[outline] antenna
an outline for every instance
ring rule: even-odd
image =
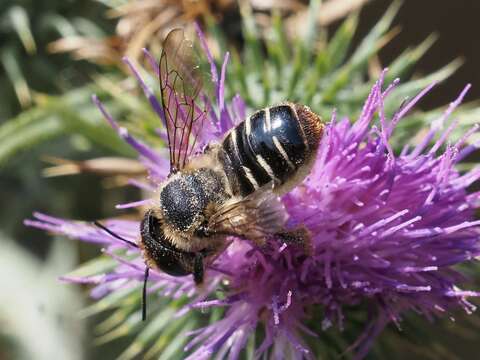
[[[149,268],[147,265],[145,268],[144,279],[144,281],[142,295],[142,321],[146,321],[147,295],[147,283],[149,275]],[[122,237],[115,233],[99,222],[94,220],[93,224],[107,233],[113,237],[122,241],[136,248],[138,248],[137,244]]]
[[[99,222],[98,221],[94,221],[93,224],[115,238],[120,240],[136,248],[138,248],[138,245],[135,243],[124,238],[120,236],[115,233]]]

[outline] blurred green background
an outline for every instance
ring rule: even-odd
[[[42,170],[49,165],[43,159],[48,156],[82,160],[103,156],[129,156],[133,153],[110,131],[90,103],[90,96],[94,91],[103,94],[131,88],[127,80],[126,87],[115,88],[111,83],[124,81],[126,76],[118,60],[122,53],[137,54],[126,43],[140,40],[127,31],[135,22],[125,21],[126,14],[132,14],[140,9],[122,8],[130,2],[119,0],[60,0],[24,1],[2,0],[0,4],[0,118],[0,359],[114,359],[131,340],[127,337],[103,344],[96,344],[94,326],[101,320],[101,316],[84,318],[80,312],[89,302],[87,288],[59,283],[57,278],[85,260],[99,254],[99,249],[84,244],[57,239],[39,231],[24,227],[22,221],[35,210],[68,218],[91,220],[119,215],[113,206],[138,198],[139,194],[130,188],[115,186],[96,174],[47,178],[42,176]],[[460,57],[464,63],[419,106],[424,110],[435,109],[450,102],[467,82],[474,83],[467,100],[473,102],[480,98],[480,48],[478,44],[478,19],[480,15],[480,2],[473,0],[467,1],[404,0],[385,35],[383,48],[359,71],[359,77],[368,84],[381,67],[389,65],[407,49],[417,46],[433,33],[438,37],[426,53],[404,72],[408,79],[431,73]],[[225,33],[224,41],[241,52],[247,40],[240,15],[242,8],[236,1],[198,1],[195,8],[189,1],[177,2],[157,0],[148,3],[159,15],[175,8],[173,16],[160,19],[162,23],[145,43],[155,50],[166,28],[180,24],[190,24],[195,19]],[[358,12],[358,24],[346,51],[346,60],[352,55],[392,3],[384,0],[371,0],[358,10],[355,6],[337,16],[322,20],[327,40],[343,25],[345,17]],[[423,323],[421,327],[408,330],[418,335],[418,345],[427,332],[449,350],[444,358],[475,359],[478,348],[475,332],[458,330],[449,324],[439,328]],[[273,13],[290,20],[298,13],[306,9],[306,1],[267,1],[251,1],[254,18],[264,29],[271,25],[266,19]],[[409,350],[408,344],[398,339],[400,357],[431,358],[428,352]],[[114,113],[128,115],[130,107],[138,104],[121,103],[119,94],[114,103]],[[462,320],[468,329],[480,329],[479,320],[477,315]],[[73,43],[53,43],[61,38],[76,39]],[[104,46],[94,39],[106,39],[108,46]],[[113,37],[114,33],[123,36],[123,43]],[[77,52],[67,52],[71,45]],[[89,39],[80,43],[80,36]],[[459,338],[449,336],[453,331]]]

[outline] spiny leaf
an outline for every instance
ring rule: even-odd
[[[55,29],[61,37],[68,37],[78,35],[77,31],[71,21],[59,14],[55,13],[50,13],[43,16],[41,20],[41,27],[46,30],[49,29]]]
[[[243,22],[243,33],[245,41],[245,47],[244,51],[245,61],[245,65],[249,68],[251,72],[255,72],[261,79],[261,75],[263,67],[263,58],[261,48],[260,39],[258,33],[258,29],[252,14],[252,10],[248,1],[241,1],[239,4]]]
[[[270,32],[270,37],[266,41],[266,45],[269,58],[272,62],[275,67],[277,74],[275,84],[277,84],[279,79],[280,74],[282,73],[283,67],[287,65],[289,61],[289,54],[290,50],[288,47],[288,41],[285,34],[284,30],[281,16],[278,11],[274,11],[272,18],[272,28]]]
[[[29,18],[25,8],[18,6],[12,6],[8,12],[9,18],[12,25],[26,50],[30,54],[34,54],[36,51],[36,46],[34,38],[31,30]]]
[[[176,309],[172,306],[168,306],[158,313],[154,314],[154,319],[147,324],[132,343],[119,357],[119,359],[126,360],[131,359],[138,355],[152,342],[154,338],[158,336],[162,330],[168,326],[172,326],[172,319]]]
[[[133,312],[118,326],[109,332],[103,335],[96,338],[95,342],[97,345],[106,343],[122,337],[127,336],[133,332],[142,322],[141,313],[137,311],[138,312]]]
[[[332,74],[328,79],[328,84],[323,90],[322,96],[325,102],[329,103],[333,102],[338,91],[346,86],[354,78],[354,74],[360,72],[360,68],[366,68],[368,61],[372,55],[376,53],[383,44],[382,36],[387,32],[400,6],[400,2],[395,1],[389,8],[380,20],[372,29],[367,36],[363,39],[346,64]]]
[[[89,85],[69,92],[62,96],[36,95],[37,106],[0,125],[0,164],[4,163],[17,153],[31,148],[41,143],[66,134],[80,134],[91,140],[101,147],[111,150],[115,153],[133,157],[134,153],[106,123],[89,98],[94,91]]]
[[[249,359],[253,359],[255,354],[256,346],[256,331],[254,331],[247,341],[246,349],[245,350],[246,358]]]
[[[79,33],[87,37],[97,38],[101,38],[105,36],[105,32],[94,22],[86,18],[82,17],[74,18],[72,22]]]
[[[109,332],[115,328],[121,325],[133,311],[137,311],[138,310],[136,305],[128,307],[124,306],[114,310],[111,315],[110,315],[103,321],[96,325],[96,330],[95,328],[97,334],[104,334]]]
[[[462,60],[458,59],[448,64],[436,71],[424,77],[415,80],[411,80],[400,84],[391,95],[386,104],[387,109],[390,103],[394,106],[398,106],[401,101],[407,96],[412,96],[427,86],[434,82],[439,82],[443,81],[453,74],[462,64]],[[364,85],[357,86],[354,95],[350,89],[345,89],[338,92],[337,99],[340,104],[346,104],[355,105],[362,101],[366,98],[371,88],[371,84],[362,84]],[[397,74],[390,70],[387,74],[393,73],[389,76],[392,82],[394,78],[398,78]]]
[[[328,43],[327,47],[324,52],[319,52],[316,62],[316,67],[319,77],[323,76],[341,64],[345,58],[358,24],[358,16],[355,14],[345,20],[336,32],[332,39]]]
[[[401,1],[394,1],[382,17],[377,23],[370,31],[368,35],[362,40],[356,50],[352,55],[349,61],[353,67],[355,67],[365,62],[370,56],[373,51],[377,50],[382,36],[389,30],[391,24],[399,9],[401,5]]]
[[[242,64],[240,56],[236,50],[231,51],[232,57],[232,69],[230,72],[229,70],[230,76],[227,76],[227,79],[231,77],[236,79],[238,83],[233,83],[227,80],[227,86],[232,89],[230,91],[233,95],[237,90],[241,93],[245,101],[249,103],[253,101],[250,95],[246,79],[245,69]]]
[[[71,277],[89,277],[100,274],[103,274],[115,268],[118,263],[110,257],[104,256],[100,256],[84,263],[73,271],[64,276]]]
[[[403,78],[413,67],[418,61],[424,55],[437,39],[437,36],[433,35],[430,35],[419,45],[412,49],[407,49],[390,64],[388,73],[386,75],[385,82],[389,83],[396,78]]]
[[[22,71],[17,60],[17,56],[15,48],[6,47],[1,54],[1,60],[2,64],[11,83],[13,84],[16,95],[22,107],[26,107],[30,105],[31,101],[31,95],[30,90]]]
[[[18,118],[9,120],[5,125],[0,126],[0,132],[7,135],[0,135],[0,166],[9,160],[12,156],[16,155],[19,151],[28,149],[62,134],[66,131],[59,116],[41,112],[40,116],[28,116],[31,114],[23,114]],[[26,118],[32,121],[24,121]],[[8,130],[3,128],[8,126]]]
[[[449,77],[460,67],[463,62],[461,59],[456,59],[451,62],[440,69],[430,74],[415,80],[410,81],[402,84],[398,86],[393,95],[398,98],[403,98],[411,94],[415,94],[430,84],[434,82],[439,82],[443,81]]]
[[[81,311],[79,315],[81,317],[86,317],[103,312],[103,311],[121,306],[130,305],[139,301],[139,296],[141,287],[139,284],[137,287],[135,286],[119,289],[113,292],[108,294],[90,306]],[[137,310],[138,316],[141,316],[139,312]]]
[[[164,334],[150,350],[146,355],[146,359],[151,358],[155,355],[162,351],[158,359],[159,360],[182,359],[184,356],[183,348],[186,343],[188,339],[186,333],[194,329],[198,325],[194,317],[190,317],[186,322],[185,320],[185,325],[178,329],[173,327],[170,332],[167,330]],[[177,334],[178,332],[178,336],[172,336]]]
[[[320,0],[310,0],[309,5],[307,16],[306,25],[306,30],[304,35],[303,42],[306,46],[310,46],[315,43],[317,36],[318,29],[317,18],[317,14],[318,14],[321,2]]]
[[[353,15],[346,19],[336,32],[332,39],[328,43],[327,47],[323,50],[319,51],[316,57],[314,71],[311,77],[307,79],[305,101],[309,103],[318,89],[319,82],[324,76],[337,67],[343,62],[354,35],[358,23],[358,19],[357,15]]]
[[[90,95],[95,92],[91,90],[85,94],[85,89],[81,89],[73,91],[62,97],[50,96],[42,96],[40,102],[39,106],[47,112],[55,114],[61,118],[66,130],[70,133],[83,135],[101,147],[113,150],[116,153],[126,156],[132,156],[135,154],[106,123],[96,107],[91,102]],[[107,106],[111,111],[113,106]]]
[[[228,45],[227,47],[228,42],[223,31],[218,24],[216,20],[216,19],[211,16],[206,16],[206,21],[207,33],[211,34],[212,36],[215,40],[219,47],[219,51],[221,54],[225,54],[228,50]]]

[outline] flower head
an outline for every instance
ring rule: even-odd
[[[160,272],[151,271],[148,293],[173,299],[190,299],[174,314],[178,319],[201,309],[222,308],[222,317],[190,333],[190,342],[184,347],[190,359],[205,359],[216,353],[236,360],[256,330],[261,329],[263,336],[255,351],[257,356],[267,353],[273,358],[290,354],[292,358],[317,358],[303,336],[322,336],[308,324],[319,322],[324,330],[332,325],[342,329],[348,326],[349,319],[344,312],[345,307],[357,307],[374,314],[355,346],[359,357],[366,354],[373,340],[388,322],[399,323],[405,311],[414,310],[428,317],[439,316],[459,307],[470,313],[475,307],[466,299],[479,293],[459,289],[464,277],[453,266],[478,257],[480,250],[480,221],[475,221],[474,212],[480,205],[480,192],[468,192],[467,188],[480,178],[480,167],[461,174],[454,166],[475,149],[474,145],[465,145],[467,139],[478,127],[473,128],[455,144],[448,144],[448,136],[456,125],[455,121],[447,125],[448,118],[467,93],[468,85],[418,142],[407,145],[397,154],[389,143],[396,126],[433,85],[399,108],[391,118],[385,114],[383,104],[398,82],[384,86],[384,72],[373,87],[357,120],[338,119],[334,111],[318,151],[316,163],[307,179],[282,199],[289,215],[289,226],[304,225],[312,235],[312,253],[306,256],[305,252],[274,239],[264,248],[257,248],[247,241],[236,239],[207,269],[207,285],[201,290],[196,288],[191,277],[173,277]],[[25,221],[29,225],[101,245],[118,264],[104,273],[81,277],[65,277],[68,281],[95,284],[91,296],[98,298],[120,291],[137,291],[144,274],[144,262],[137,250],[88,224],[35,214],[35,220]],[[222,135],[246,116],[245,104],[238,95],[229,102],[224,101],[225,68],[228,61],[227,53],[220,74],[211,60],[212,78],[217,88],[209,118],[210,124],[202,134],[201,143],[222,139]],[[109,123],[138,153],[149,174],[148,183],[133,183],[147,189],[154,189],[168,174],[168,160],[155,150],[133,137],[112,118],[100,102],[93,98]],[[139,237],[139,221],[107,220],[106,226],[127,240],[134,241]],[[134,67],[127,61],[153,108],[161,116],[160,104]],[[152,200],[148,199],[119,207],[138,206]],[[146,51],[154,72],[158,72],[158,66]]]

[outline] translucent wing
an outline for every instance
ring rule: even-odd
[[[174,29],[167,36],[164,42],[159,65],[160,69],[159,76],[162,105],[166,123],[170,157],[170,173],[174,173],[184,167],[193,151],[199,134],[206,116],[207,108],[207,102],[200,99],[202,92],[204,73],[200,66],[201,62],[194,48],[193,43],[185,38],[183,29]]]
[[[267,184],[253,193],[242,199],[225,204],[210,218],[208,226],[214,233],[218,233],[237,236],[251,240],[258,245],[263,245],[268,237],[283,230],[286,221],[288,217],[282,202],[278,196],[272,192],[271,186]]]

